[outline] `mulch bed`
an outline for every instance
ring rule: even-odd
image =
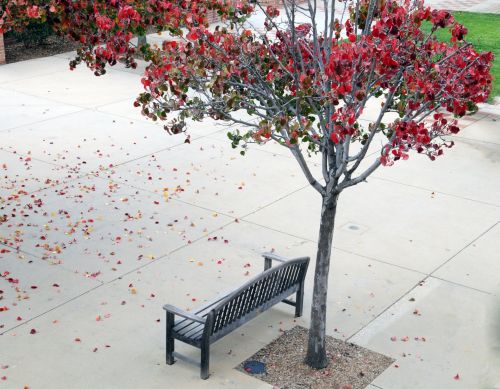
[[[237,369],[262,380],[281,389],[304,389],[308,388],[329,389],[360,389],[364,388],[393,363],[393,359],[384,355],[374,352],[362,347],[327,336],[327,353],[330,358],[330,363],[325,369],[317,370],[311,368],[303,363],[305,357],[308,335],[308,330],[303,327],[297,326],[287,331],[277,339],[262,349],[238,366]],[[265,365],[265,372],[258,374],[251,374],[253,366],[263,366],[259,362]]]
[[[5,37],[4,45],[5,43],[6,63],[12,63],[37,58],[45,57],[54,55],[75,50],[77,46],[76,44],[56,35],[48,37],[45,43],[31,48],[26,48],[22,42],[18,42],[14,37]]]

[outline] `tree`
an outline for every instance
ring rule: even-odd
[[[326,307],[331,253],[338,199],[344,190],[366,180],[377,168],[408,159],[411,149],[433,160],[454,144],[449,136],[459,131],[456,118],[477,112],[477,103],[486,101],[491,88],[490,68],[493,58],[492,53],[479,53],[465,40],[467,29],[456,22],[450,13],[425,7],[422,0],[362,0],[350,1],[284,0],[282,10],[256,2],[254,7],[265,17],[264,28],[261,32],[251,24],[252,4],[238,0],[234,2],[210,0],[173,2],[152,0],[134,1],[113,0],[52,1],[42,9],[39,1],[23,2],[2,0],[0,4],[5,11],[0,20],[0,28],[20,28],[30,18],[52,18],[58,31],[82,43],[76,59],[71,62],[71,68],[84,61],[98,76],[105,73],[105,67],[121,61],[133,67],[135,48],[131,43],[132,35],[142,35],[151,26],[171,32],[171,38],[164,41],[161,48],[143,45],[140,50],[149,64],[142,79],[145,90],[134,103],[151,120],[169,120],[164,129],[175,134],[184,132],[187,118],[200,121],[207,117],[239,125],[238,129],[228,134],[233,147],[241,146],[243,154],[248,143],[265,144],[274,140],[292,153],[310,185],[319,193],[322,203],[314,283],[310,330],[306,363],[315,368],[324,368],[328,362],[325,347]],[[378,118],[365,126],[358,120],[371,100],[380,105]],[[322,164],[318,179],[308,162],[306,154],[321,154]],[[210,29],[206,20],[206,10],[217,10],[222,19],[219,26]],[[451,41],[443,43],[434,37],[440,27],[451,30]],[[423,33],[422,23],[430,23],[431,33]],[[369,164],[364,164],[372,150],[378,151]]]

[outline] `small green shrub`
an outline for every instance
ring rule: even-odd
[[[23,31],[19,32],[13,32],[12,35],[15,39],[23,43],[26,48],[32,48],[46,43],[47,38],[54,34],[54,33],[49,23],[45,22],[38,21],[34,21],[29,23],[27,27]]]

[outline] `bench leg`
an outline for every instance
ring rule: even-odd
[[[210,346],[207,342],[207,344],[202,344],[201,349],[201,370],[200,377],[205,380],[208,379],[209,375],[209,360]]]
[[[173,356],[174,348],[174,339],[172,335],[172,331],[174,324],[174,314],[170,312],[167,312],[166,336],[166,362],[169,366],[170,365],[174,364],[175,361]]]
[[[303,312],[303,308],[304,290],[304,285],[302,284],[296,294],[295,313],[295,317],[301,317]]]

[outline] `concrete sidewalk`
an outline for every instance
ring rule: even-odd
[[[290,306],[277,306],[213,346],[210,380],[200,381],[196,365],[180,360],[173,367],[164,364],[164,317],[161,307],[165,302],[192,309],[230,287],[237,286],[264,267],[259,252],[273,250],[285,256],[314,255],[319,215],[319,199],[286,151],[276,146],[252,147],[244,158],[230,148],[225,128],[210,122],[191,126],[191,144],[182,136],[167,136],[161,125],[146,121],[131,104],[141,89],[139,72],[116,68],[100,79],[83,67],[69,73],[67,54],[2,66],[0,70],[0,120],[1,215],[8,215],[10,222],[0,224],[0,237],[8,245],[0,246],[0,306],[9,308],[0,313],[0,379],[0,388],[178,388],[270,388],[265,384],[232,369],[294,324],[308,325],[308,316],[294,321]],[[433,163],[417,154],[393,167],[381,169],[371,180],[344,193],[340,201],[328,309],[328,333],[395,358],[397,362],[374,381],[370,389],[491,388],[500,381],[498,363],[500,244],[500,135],[498,110],[490,106],[464,121],[464,129],[456,139],[457,145]],[[309,312],[314,268],[308,274],[305,312]],[[198,351],[179,343],[177,350],[197,361]]]
[[[500,13],[500,2],[497,0],[425,0],[426,4],[438,9],[445,9],[455,11],[467,11],[471,12],[494,13]]]

